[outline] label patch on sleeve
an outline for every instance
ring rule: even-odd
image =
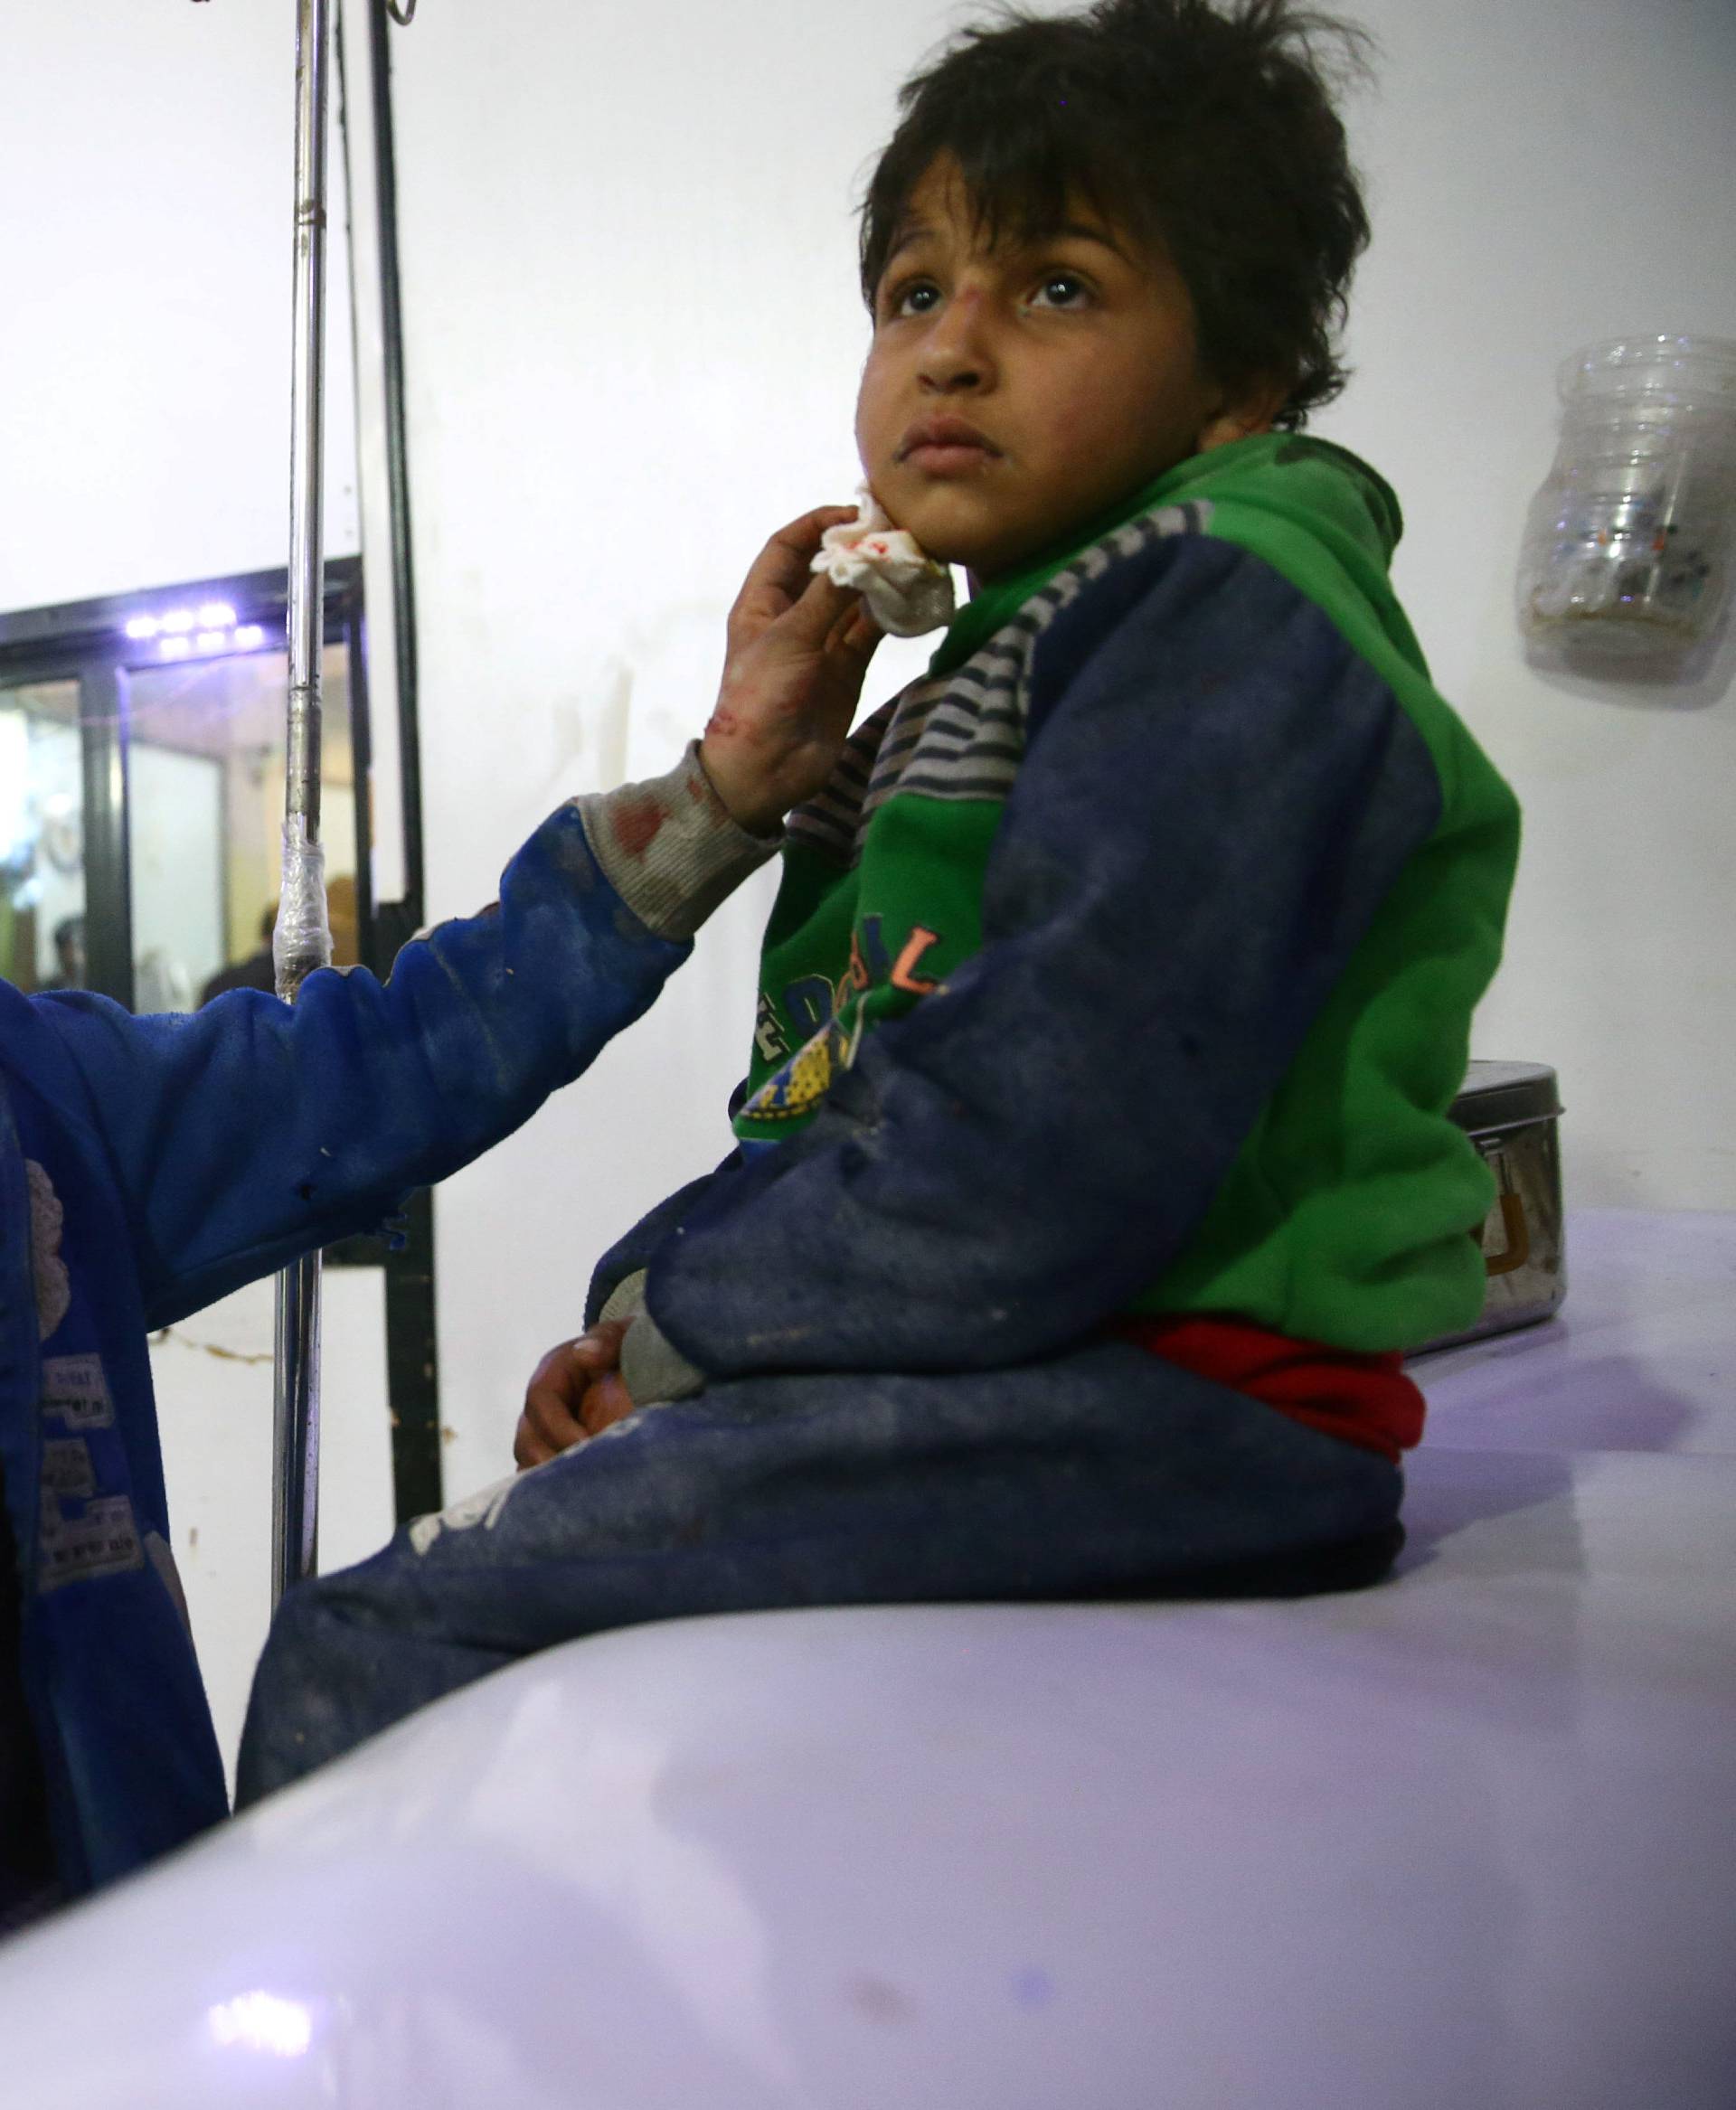
[[[63,1497],[87,1502],[97,1491],[90,1447],[82,1438],[47,1439],[42,1446],[42,1484],[57,1498]]]
[[[84,1430],[111,1427],[114,1421],[114,1409],[100,1357],[93,1353],[44,1358],[42,1363],[42,1410],[58,1417],[72,1430]]]
[[[113,1494],[90,1500],[77,1518],[58,1517],[52,1531],[45,1512],[39,1547],[39,1589],[44,1593],[69,1582],[140,1569],[146,1559],[129,1497]]]

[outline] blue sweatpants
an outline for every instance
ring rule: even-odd
[[[373,1559],[291,1591],[278,1611],[255,1679],[239,1763],[238,1804],[253,1802],[441,1696],[542,1648],[614,1627],[692,1615],[792,1606],[1144,1596],[1295,1595],[1377,1581],[1398,1551],[1401,1474],[1391,1464],[1121,1342],[1103,1342],[1012,1369],[966,1374],[775,1376],[715,1383],[690,1400],[649,1408],[555,1459],[402,1530]]]

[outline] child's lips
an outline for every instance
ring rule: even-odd
[[[931,440],[920,442],[907,450],[903,457],[906,464],[932,476],[953,476],[971,472],[997,457],[995,451],[985,442],[953,440]]]
[[[931,416],[918,422],[905,433],[899,452],[900,460],[930,476],[955,476],[972,472],[998,455],[998,451],[984,434],[966,420],[952,416]]]

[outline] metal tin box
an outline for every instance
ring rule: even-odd
[[[1472,1328],[1428,1343],[1424,1352],[1522,1327],[1550,1317],[1565,1296],[1564,1229],[1558,1139],[1559,1101],[1555,1070],[1533,1063],[1472,1061],[1464,1086],[1451,1108],[1451,1117],[1465,1129],[1495,1177],[1498,1193],[1481,1233],[1487,1283],[1482,1313]]]

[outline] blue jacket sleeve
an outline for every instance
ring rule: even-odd
[[[1438,824],[1441,789],[1426,744],[1386,683],[1317,608],[1262,561],[1222,542],[1186,535],[1118,567],[1053,619],[1033,657],[1026,750],[986,871],[981,951],[906,1016],[868,1035],[809,1127],[703,1199],[656,1255],[647,1277],[647,1311],[701,1371],[992,1368],[1049,1352],[1090,1331],[1154,1280],[1188,1239],[1401,867]]]
[[[721,1184],[741,1172],[740,1154],[733,1154],[712,1173],[685,1184],[660,1201],[599,1258],[594,1267],[584,1309],[584,1323],[594,1326],[609,1296],[625,1278],[646,1269],[654,1255],[704,1199],[715,1195]]]
[[[72,1112],[98,1139],[129,1219],[149,1324],[164,1325],[301,1252],[342,1235],[381,1229],[410,1189],[443,1178],[522,1124],[553,1089],[582,1072],[608,1041],[646,1008],[692,944],[656,936],[628,909],[597,862],[578,808],[567,806],[544,824],[507,867],[496,908],[442,926],[402,949],[385,984],[363,971],[316,973],[292,1008],[258,991],[234,991],[192,1015],[136,1018],[99,997],[37,998],[33,1007],[71,1059]]]

